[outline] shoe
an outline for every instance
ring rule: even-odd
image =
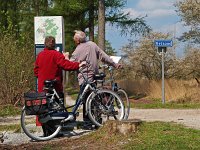
[[[62,133],[58,133],[56,136],[56,138],[63,137],[65,135]]]
[[[94,129],[93,125],[83,125],[82,129],[87,130],[93,130]]]
[[[86,130],[93,130],[95,125],[90,121],[84,121],[83,127],[82,128]]]

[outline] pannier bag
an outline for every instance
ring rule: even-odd
[[[38,92],[26,92],[28,93],[24,93],[25,105],[26,115],[38,115],[46,113],[49,111],[49,104],[47,100],[46,93],[44,92],[36,93]]]

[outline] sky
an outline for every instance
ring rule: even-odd
[[[129,12],[131,17],[133,18],[147,16],[145,19],[147,24],[151,26],[151,27],[155,32],[170,33],[175,37],[179,37],[183,32],[187,30],[187,27],[185,27],[183,22],[181,22],[181,18],[180,18],[175,10],[177,9],[174,5],[177,0],[127,0],[127,4],[123,10],[125,12]],[[120,31],[115,28],[108,25],[106,27],[106,38],[111,44],[114,49],[120,54],[120,50],[124,45],[128,44],[128,39],[134,39],[134,37],[126,36],[128,37],[122,36],[124,37],[120,36]],[[176,48],[176,52],[177,56],[183,56],[183,46],[182,48],[180,43]]]

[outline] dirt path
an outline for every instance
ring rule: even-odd
[[[146,121],[150,122],[154,121],[173,122],[185,125],[187,127],[198,129],[200,130],[200,109],[131,109],[129,119],[141,119],[142,121]],[[10,144],[12,145],[25,143],[30,142],[30,139],[23,133],[11,133],[9,132],[5,134],[5,137],[4,144]],[[19,116],[17,117],[5,117],[7,118],[0,117],[0,125],[13,124],[20,123],[20,118]],[[82,130],[78,130],[80,131],[75,131],[76,133],[72,136],[75,137],[79,137],[80,135],[84,135],[85,133],[89,133]],[[72,105],[75,103],[74,102],[70,97],[66,97],[66,104],[68,105]],[[82,113],[80,113],[80,116],[76,119],[81,121],[82,119]]]
[[[143,121],[157,121],[170,122],[174,122],[182,124],[186,126],[186,127],[190,127],[196,129],[200,129],[200,109],[131,109],[129,119],[140,119]],[[66,104],[71,105],[75,104],[74,103],[74,101],[70,98],[72,97],[67,96],[66,99]]]
[[[190,127],[196,129],[200,129],[200,109],[131,109],[131,111],[129,119],[131,119],[135,118],[140,119],[144,121],[157,121],[170,122],[174,122],[185,125],[185,126]]]

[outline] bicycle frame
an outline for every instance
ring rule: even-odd
[[[110,83],[111,89],[114,91],[116,91],[120,88],[116,85],[114,84],[117,84],[113,81],[115,81],[114,77],[113,73],[114,75],[113,71],[113,69],[114,71],[113,66],[109,66],[105,64],[106,65],[102,65],[101,67],[108,68],[109,73],[110,75],[108,80],[103,82],[102,81],[102,85],[103,87],[104,83]]]
[[[65,121],[70,121],[74,120],[75,117],[77,113],[77,111],[79,108],[79,107],[83,102],[83,100],[87,92],[89,91],[93,92],[93,91],[97,92],[98,90],[98,88],[97,88],[95,83],[90,81],[88,81],[88,78],[84,76],[84,75],[81,71],[79,72],[83,75],[84,81],[84,83],[82,87],[80,87],[84,89],[81,89],[78,96],[77,97],[75,104],[71,106],[66,107],[65,109],[67,110],[68,108],[72,108],[72,112],[69,113],[68,117],[63,119],[61,122],[62,123],[67,122]],[[52,92],[53,91],[52,95],[51,93],[47,93],[52,97],[49,99],[53,100],[56,96],[59,100],[60,98],[58,94],[54,88],[53,88]],[[87,112],[87,104],[86,106],[86,114]]]
[[[75,115],[80,105],[82,104],[83,100],[84,97],[87,92],[87,91],[91,90],[89,91],[94,91],[95,89],[95,88],[91,86],[91,83],[87,83],[85,87],[84,88],[82,93],[78,95],[76,102],[76,104],[72,106],[66,108],[70,108],[73,107],[72,114]]]
[[[84,86],[83,93],[81,89],[80,92],[77,98],[75,105],[70,106],[65,109],[71,108],[73,107],[71,114],[69,114],[69,116],[65,119],[62,121],[60,122],[65,122],[71,120],[75,119],[74,118],[74,116],[76,116],[77,111],[79,107],[83,102],[83,99],[85,95],[87,92],[87,91],[91,90],[89,91],[95,91],[96,89],[96,87],[91,85],[95,85],[93,84],[95,83],[88,81],[88,77],[87,75],[87,79],[81,71],[82,69],[79,70],[79,71],[82,75],[84,79],[84,80],[83,88]]]

